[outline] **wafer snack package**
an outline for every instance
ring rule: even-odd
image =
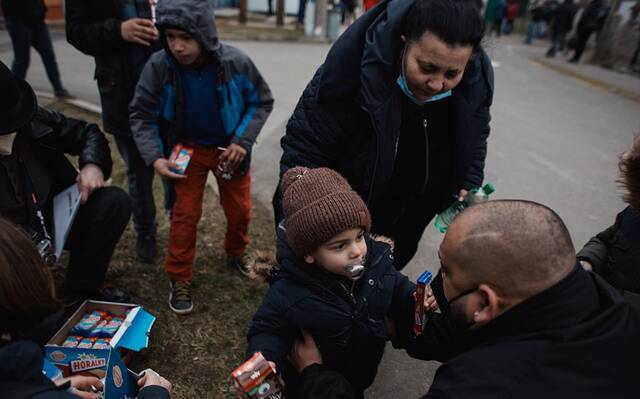
[[[416,292],[415,314],[414,319],[414,335],[419,336],[423,331],[426,320],[425,309],[424,302],[427,290],[427,287],[431,280],[432,276],[431,272],[425,270],[419,277],[417,281]]]
[[[193,154],[193,149],[182,145],[183,144],[176,144],[171,153],[169,160],[177,164],[177,168],[171,168],[170,170],[175,173],[182,175],[186,174],[186,170]]]
[[[261,352],[257,352],[249,359],[231,373],[232,379],[235,387],[240,398],[255,399],[261,398],[276,399],[285,398],[284,391],[284,384],[274,368],[263,356]]]
[[[88,336],[89,334],[95,327],[100,321],[103,317],[107,317],[108,313],[100,311],[94,311],[84,315],[80,321],[74,326],[71,332],[74,335]]]

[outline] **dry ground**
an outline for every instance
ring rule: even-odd
[[[113,257],[107,279],[117,287],[127,290],[137,303],[158,317],[150,333],[150,345],[146,352],[137,357],[129,367],[133,370],[141,370],[150,367],[169,379],[173,385],[173,398],[212,398],[235,397],[229,387],[229,373],[242,362],[246,345],[245,333],[252,316],[260,303],[266,288],[263,284],[247,279],[234,269],[225,266],[225,255],[222,245],[225,228],[225,219],[216,195],[209,187],[205,193],[203,214],[198,231],[197,253],[194,268],[193,290],[195,311],[187,316],[179,316],[170,311],[167,304],[168,294],[168,281],[163,269],[163,260],[166,253],[168,226],[162,206],[162,190],[160,182],[157,178],[154,185],[158,210],[158,245],[161,253],[155,266],[138,263],[135,259],[135,246],[136,236],[131,222],[123,235]],[[254,219],[251,226],[252,249],[271,249],[274,243],[273,224],[270,210],[254,203]],[[112,142],[112,155],[114,162],[113,184],[126,189],[125,171],[123,163]],[[49,107],[63,111],[66,115],[96,122],[95,117],[64,104],[54,103]]]

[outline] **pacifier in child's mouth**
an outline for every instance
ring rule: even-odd
[[[345,268],[346,275],[350,280],[355,281],[362,277],[364,275],[365,267],[360,263],[355,263],[357,264],[347,265]]]

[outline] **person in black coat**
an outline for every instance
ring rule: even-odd
[[[30,52],[32,45],[40,55],[48,77],[53,87],[55,96],[64,99],[73,98],[63,86],[49,30],[45,22],[46,6],[43,0],[2,0],[0,3],[3,11],[5,24],[11,39],[14,52],[14,58],[11,71],[21,78],[25,80],[30,61]]]
[[[28,83],[12,74],[4,64],[0,63],[0,85],[3,95],[0,101],[0,215],[23,227],[30,234],[44,256],[53,264],[57,261],[52,257],[54,240],[64,240],[64,237],[55,237],[53,227],[53,200],[56,195],[71,186],[77,184],[81,195],[81,204],[66,239],[65,248],[70,251],[70,256],[64,290],[69,302],[87,298],[120,301],[127,301],[129,297],[117,289],[103,289],[106,274],[112,254],[129,220],[131,212],[130,200],[126,193],[115,187],[105,187],[105,180],[109,178],[112,166],[108,141],[96,125],[69,118],[59,113],[38,107],[35,95]],[[65,154],[78,156],[79,171],[70,163]]]
[[[155,169],[144,162],[133,139],[129,123],[129,104],[132,100],[138,79],[143,68],[151,54],[161,49],[158,39],[158,32],[154,25],[155,1],[143,0],[67,0],[65,4],[66,32],[68,42],[80,51],[95,58],[95,74],[101,99],[103,125],[106,132],[114,136],[119,152],[127,166],[127,173],[129,193],[133,200],[133,222],[137,233],[136,250],[137,259],[144,263],[154,263],[157,256],[156,239],[156,210],[152,187]],[[173,186],[167,181],[163,181],[165,192],[164,206],[169,216],[174,202]]]
[[[563,0],[565,1],[553,11],[552,15],[551,32],[552,30],[551,46],[546,54],[547,57],[554,57],[557,50],[558,51],[563,51],[565,47],[565,39],[568,32],[570,32],[573,26],[573,22],[577,9],[572,0]]]
[[[591,0],[583,12],[577,26],[576,35],[576,43],[573,57],[571,58],[569,62],[574,63],[578,63],[589,39],[592,33],[599,31],[603,27],[608,15],[609,9],[604,0]]]
[[[53,382],[43,374],[44,353],[42,347],[56,331],[61,319],[60,304],[54,293],[54,284],[48,267],[23,231],[5,219],[0,218],[0,394],[2,398],[20,399],[24,398],[45,399],[99,398],[91,391],[92,387],[102,388],[102,383],[97,377],[76,375]],[[143,381],[137,382],[142,388],[139,392],[138,399],[160,399],[169,398],[171,384],[151,370],[146,370]]]
[[[620,294],[596,274],[585,271],[578,264],[568,231],[558,215],[542,205],[525,201],[487,201],[472,207],[460,214],[450,226],[440,247],[441,271],[431,285],[441,312],[433,314],[426,324],[422,335],[410,341],[406,349],[412,357],[442,361],[428,392],[423,398],[477,399],[482,398],[556,399],[577,398],[603,399],[610,398],[630,399],[640,397],[640,381],[637,377],[636,360],[640,354],[637,338],[640,331],[640,313],[626,302]],[[345,399],[355,397],[343,377],[325,368],[312,340],[305,339],[305,343],[296,343],[291,358],[301,374],[302,398]]]
[[[393,257],[390,245],[372,240],[368,235],[370,216],[363,201],[336,172],[326,168],[310,169],[296,166],[283,175],[283,207],[285,218],[278,230],[278,259],[280,268],[252,321],[247,335],[249,344],[247,358],[260,350],[267,360],[274,362],[284,378],[287,389],[287,397],[298,397],[298,379],[287,359],[292,343],[302,328],[317,341],[326,367],[344,376],[353,387],[355,396],[362,397],[364,390],[373,382],[388,336],[385,326],[385,318],[395,320],[399,336],[406,336],[413,326],[415,285],[393,267]]]
[[[483,180],[493,89],[493,72],[490,60],[480,47],[485,25],[474,2],[466,0],[387,0],[357,19],[334,44],[325,61],[305,89],[288,124],[281,144],[284,151],[280,163],[280,175],[293,166],[329,167],[343,174],[368,205],[373,221],[372,232],[392,237],[395,242],[395,266],[400,270],[412,258],[425,228],[436,213],[445,209],[468,189],[479,187]],[[282,219],[280,194],[277,190],[273,203],[277,222]]]
[[[619,164],[621,175],[621,181],[625,191],[624,200],[630,205],[618,214],[613,225],[591,238],[578,254],[581,264],[588,270],[592,270],[601,276],[613,286],[621,290],[628,291],[640,295],[640,135],[634,141],[630,149],[621,156]],[[640,304],[639,300],[629,296],[634,302]]]

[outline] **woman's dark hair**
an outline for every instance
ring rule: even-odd
[[[473,0],[416,0],[409,10],[405,22],[404,34],[408,42],[418,42],[427,30],[449,45],[454,46],[471,46],[474,50],[479,50],[484,35],[485,27],[477,2]]]
[[[619,181],[622,185],[624,190],[623,199],[626,202],[634,208],[640,211],[640,134],[635,137],[631,148],[621,156],[619,161],[620,179]]]
[[[0,218],[0,335],[7,333],[15,336],[35,326],[47,316],[55,312],[59,307],[59,303],[55,296],[54,283],[48,266],[42,259],[30,238],[21,230],[7,220]]]

